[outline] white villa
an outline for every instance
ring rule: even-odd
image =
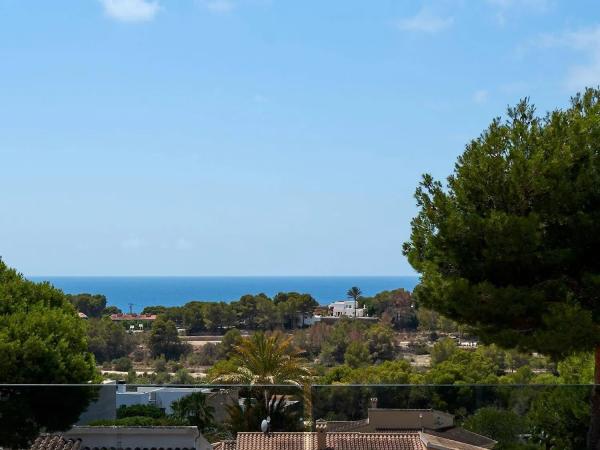
[[[366,308],[356,308],[356,315],[355,312],[355,302],[352,300],[342,300],[331,303],[328,307],[330,316],[337,317],[347,316],[348,317],[367,317]]]

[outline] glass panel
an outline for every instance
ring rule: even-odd
[[[384,435],[391,439],[416,439],[423,443],[446,439],[487,448],[495,441],[496,449],[581,449],[586,447],[586,437],[590,423],[590,402],[594,388],[589,385],[315,385],[305,388],[292,386],[172,385],[128,385],[111,383],[103,385],[28,385],[0,386],[0,447],[29,448],[37,437],[48,433],[61,435],[65,442],[78,442],[82,448],[210,448],[213,443],[224,442],[232,449],[244,450],[244,439],[264,439],[263,430],[282,448],[293,446],[299,439],[307,449],[318,449],[320,436],[334,448],[356,448],[356,439],[378,440]]]

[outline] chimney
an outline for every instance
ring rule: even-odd
[[[377,409],[378,405],[378,398],[376,397],[371,397],[370,400],[370,409]]]
[[[326,450],[327,448],[326,442],[327,430],[327,423],[324,419],[320,419],[316,421],[317,441],[317,450]]]

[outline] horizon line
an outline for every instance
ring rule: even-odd
[[[24,277],[39,278],[64,278],[68,277],[73,278],[350,278],[354,277],[365,278],[376,278],[391,277],[395,278],[410,277],[418,277],[420,274],[368,275],[353,274],[347,275],[185,275],[108,275],[104,274],[100,275],[89,275],[83,274],[71,275],[59,274],[55,275],[23,274]]]

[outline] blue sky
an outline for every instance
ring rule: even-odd
[[[423,171],[441,178],[449,174],[465,143],[521,97],[530,96],[541,112],[564,105],[579,88],[600,83],[600,5],[597,1],[509,0],[367,1],[201,0],[0,0],[0,180],[0,254],[7,263],[30,275],[401,275],[414,273],[400,252],[415,211],[413,193]]]

